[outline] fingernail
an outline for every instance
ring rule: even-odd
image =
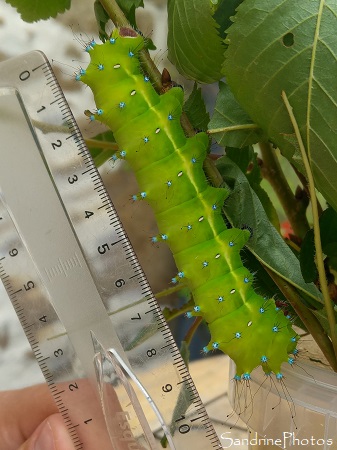
[[[52,430],[48,420],[46,420],[43,424],[35,443],[34,450],[55,450],[54,439]]]

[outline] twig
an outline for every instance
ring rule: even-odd
[[[132,28],[132,26],[129,22],[125,16],[123,12],[115,0],[99,0],[101,4],[114,24],[119,27],[125,27]],[[153,84],[157,91],[161,91],[160,90],[162,86],[161,79],[161,75],[159,71],[153,62],[147,50],[143,48],[140,52],[140,59],[143,67],[145,67],[147,73],[150,77]]]
[[[188,346],[189,346],[194,335],[202,321],[202,317],[197,317],[189,329],[185,336],[184,340]]]
[[[310,227],[306,215],[307,204],[296,199],[283,172],[280,164],[274,150],[272,149],[270,144],[266,142],[262,142],[258,145],[260,146],[263,163],[261,170],[262,175],[270,184],[274,190],[283,208],[295,234],[299,237],[303,239]]]
[[[116,26],[127,27],[132,28],[131,24],[128,21],[123,12],[115,0],[99,0],[101,4],[107,13],[110,18]]]
[[[218,128],[213,129],[209,129],[207,132],[208,134],[223,133],[227,133],[233,131],[255,129],[259,129],[258,125],[254,124],[239,124],[241,125],[236,125]]]
[[[328,288],[324,266],[319,223],[318,207],[314,181],[310,163],[300,132],[297,121],[293,113],[292,107],[284,90],[282,93],[282,98],[284,102],[294,129],[295,133],[300,149],[307,177],[312,209],[313,221],[314,237],[316,253],[316,263],[318,271],[320,284],[325,304],[330,331],[330,335],[336,358],[337,354],[337,339],[336,326],[333,303],[330,298]]]
[[[100,148],[109,150],[118,151],[119,147],[117,143],[113,142],[106,141],[102,141],[97,139],[85,139],[85,144],[86,142],[87,147],[96,148]]]
[[[158,299],[166,297],[187,287],[187,286],[188,285],[181,282],[180,283],[172,287],[161,291],[155,294],[156,299],[158,300]]]
[[[308,183],[304,175],[296,168],[294,164],[291,164],[292,167],[294,171],[298,177],[301,182],[303,186],[303,188],[308,197],[310,196],[308,185]],[[319,215],[321,215],[323,211],[323,209],[318,199],[317,198],[318,209]]]

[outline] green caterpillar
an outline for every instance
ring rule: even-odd
[[[188,316],[202,316],[208,325],[211,335],[211,342],[204,349],[205,353],[218,348],[235,360],[237,368],[236,380],[249,380],[251,371],[260,364],[267,375],[274,374],[279,380],[283,377],[280,367],[284,361],[293,364],[298,337],[291,327],[291,322],[271,299],[266,300],[254,292],[252,285],[253,277],[243,265],[240,256],[240,251],[249,237],[249,230],[227,229],[221,214],[221,207],[228,194],[227,190],[210,187],[203,171],[203,164],[209,143],[207,135],[203,132],[187,139],[180,124],[183,101],[183,90],[179,87],[173,87],[161,96],[155,91],[148,77],[142,72],[137,54],[144,47],[144,38],[132,29],[122,28],[114,30],[109,40],[100,46],[93,40],[85,47],[92,60],[86,69],[81,69],[75,78],[82,81],[92,89],[97,109],[91,116],[91,120],[97,119],[110,127],[120,148],[119,157],[128,161],[138,180],[140,192],[135,198],[145,199],[154,210],[160,234],[153,241],[165,241],[171,249],[179,271],[173,282],[177,283],[184,278],[193,294],[195,306]]]

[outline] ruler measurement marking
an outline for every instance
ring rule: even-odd
[[[104,209],[102,208],[107,208],[108,207],[107,203],[103,203],[100,207],[97,208],[97,210]]]
[[[138,274],[136,274],[134,275],[130,277],[129,278],[130,281],[132,279],[138,277]]]
[[[68,126],[69,129],[69,125],[70,126],[72,122],[71,121],[72,117],[69,113],[63,112],[62,113],[63,122],[64,120]]]
[[[43,362],[48,360],[49,359],[51,358],[49,356],[45,357],[44,358],[41,354],[41,357],[37,356],[36,359],[38,359],[38,361],[42,363]],[[38,344],[35,344],[36,347]],[[41,351],[37,352],[40,353],[40,352]]]
[[[89,167],[88,169],[83,172],[82,171],[82,175],[86,175],[85,174],[92,171],[93,170],[92,167]]]
[[[70,139],[75,137],[76,135],[77,134],[74,133],[70,134],[67,138],[66,136],[66,140]]]
[[[148,314],[154,311],[154,309],[151,309],[147,311],[146,310],[145,314]]]
[[[111,246],[113,246],[123,241],[122,240],[122,239],[119,240],[111,243]]]
[[[32,69],[33,72],[44,66],[46,66],[46,63],[43,63],[38,66]]]
[[[171,343],[167,344],[159,348],[164,349],[170,347],[171,347],[175,344],[174,343]]]
[[[13,292],[13,295],[18,294],[16,293],[22,292],[22,288],[20,289],[16,290],[18,291]]]

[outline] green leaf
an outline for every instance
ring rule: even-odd
[[[222,77],[221,70],[221,65],[223,61],[223,55],[224,47],[218,32],[216,23],[212,16],[212,9],[210,0],[168,0],[168,58],[175,65],[179,72],[187,78],[190,78],[203,83],[211,83],[218,80]]]
[[[214,18],[219,25],[219,33],[222,38],[226,38],[227,30],[231,24],[231,17],[235,15],[236,9],[243,0],[223,0],[217,9],[214,15]]]
[[[195,129],[200,130],[206,130],[209,120],[209,114],[207,113],[201,90],[195,83],[193,89],[188,99],[185,103],[183,107],[183,111],[188,115],[189,120]]]
[[[143,0],[116,0],[117,3],[122,10],[126,17],[129,23],[136,29],[137,29],[136,16],[136,9],[139,7],[144,7],[144,5]]]
[[[261,264],[255,256],[249,251],[247,247],[244,247],[241,252],[241,256],[245,267],[249,269],[251,273],[254,273],[254,290],[260,295],[264,297],[272,298],[274,296],[275,299],[277,299],[277,303],[283,310],[285,314],[289,314],[295,319],[294,324],[302,329],[306,329],[304,325],[301,321],[292,307],[286,299],[283,294],[275,283],[265,270]]]
[[[312,311],[315,316],[316,316],[326,333],[328,336],[330,333],[330,327],[327,316],[326,308],[324,306],[322,309],[318,310],[314,310]],[[335,320],[337,323],[337,314],[335,311]]]
[[[238,148],[226,147],[226,156],[230,158],[247,177],[247,173],[249,165],[253,162],[254,158],[254,151],[252,146],[247,146],[249,147],[242,148]]]
[[[304,278],[306,282],[313,282],[317,280],[318,276],[317,268],[316,266],[314,256],[315,258],[314,234],[311,228],[306,234],[304,238],[301,246],[300,257],[300,264],[302,273]]]
[[[117,2],[120,7],[127,16],[132,10],[134,10],[139,7],[144,7],[144,5],[143,0],[117,0]]]
[[[277,298],[284,298],[283,295],[274,282],[265,270],[257,258],[251,253],[247,247],[244,247],[241,251],[241,257],[243,261],[244,266],[250,270],[254,275],[254,279],[259,281],[254,283],[254,289],[259,295],[271,297],[277,294]]]
[[[232,225],[239,228],[243,226],[249,227],[253,230],[253,234],[247,245],[250,251],[265,265],[278,274],[309,297],[311,304],[320,309],[322,303],[321,294],[314,284],[307,284],[302,277],[299,261],[270,222],[257,196],[250,186],[248,180],[240,170],[228,157],[224,156],[217,161],[217,166],[225,181],[231,190],[231,194],[226,201],[224,207],[224,211],[227,218]]]
[[[232,91],[239,102],[253,120],[262,128],[281,151],[297,168],[303,172],[303,166],[294,136],[294,131],[287,112],[280,95],[284,90],[291,105],[312,164],[316,186],[332,206],[337,210],[337,91],[336,87],[337,71],[337,2],[330,0],[255,0],[245,1],[239,6],[234,23],[228,31],[226,58],[223,69]]]
[[[278,216],[276,210],[267,193],[260,185],[262,178],[259,166],[258,167],[257,155],[251,146],[241,149],[226,147],[226,154],[240,169],[245,175],[251,187],[255,192],[259,199],[270,221],[279,232],[280,227]]]
[[[98,26],[99,34],[101,41],[104,42],[107,40],[108,36],[105,29],[107,24],[109,20],[109,17],[99,0],[95,0],[94,6],[94,10],[96,21]]]
[[[336,257],[337,255],[336,247],[337,243],[337,213],[331,208],[327,208],[322,214],[320,218],[320,227],[322,246],[323,253],[330,257]]]
[[[71,4],[71,0],[6,0],[6,3],[8,3],[15,8],[16,8],[22,19],[27,22],[32,22],[53,17],[55,17],[59,13],[63,13],[67,9],[69,9]]]
[[[269,220],[278,232],[280,232],[280,225],[278,216],[277,212],[266,191],[262,188],[260,184],[250,182],[250,184],[262,205]]]
[[[266,139],[261,129],[251,120],[249,116],[242,108],[233,95],[228,85],[220,81],[219,86],[220,89],[217,98],[213,116],[208,126],[209,131],[215,139],[220,145],[241,148],[253,144]]]
[[[330,258],[329,265],[335,268],[337,256],[337,214],[335,210],[331,208],[327,208],[321,215],[319,221],[322,249],[323,253]],[[307,232],[301,247],[300,258],[301,267],[304,279],[307,281],[316,281],[318,274],[315,262],[315,255],[314,234],[312,229]]]

